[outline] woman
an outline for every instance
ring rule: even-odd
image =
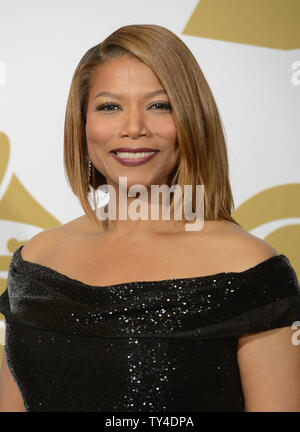
[[[296,274],[287,257],[279,253],[269,244],[248,233],[231,217],[233,202],[229,180],[227,152],[218,111],[210,89],[195,59],[183,42],[167,29],[156,25],[129,25],[116,30],[100,44],[87,51],[75,71],[66,108],[64,152],[67,177],[73,192],[81,202],[85,215],[58,228],[42,232],[15,251],[11,261],[6,290],[1,297],[0,309],[6,319],[6,341],[1,373],[1,411],[300,411],[300,348],[291,341],[291,326],[300,316],[300,290]],[[152,185],[187,185],[204,185],[204,224],[201,230],[186,231],[186,218],[162,220],[163,201],[153,202],[146,193],[141,193],[147,204],[148,219],[121,218],[122,211],[131,209],[135,198],[131,195],[123,199],[130,187],[141,184],[147,193]],[[104,184],[116,191],[116,218],[99,219],[99,211],[91,208],[88,194]],[[150,218],[152,208],[161,212],[158,221]],[[129,151],[147,152],[135,158]],[[119,178],[126,178],[127,184],[120,186]],[[196,209],[195,193],[191,202]]]

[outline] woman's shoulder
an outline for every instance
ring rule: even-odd
[[[67,234],[63,226],[44,230],[35,235],[26,242],[22,247],[21,256],[24,260],[29,261],[35,263],[44,265],[48,263],[48,258],[49,254],[55,254],[55,251],[59,249],[66,240],[66,236]]]
[[[200,263],[205,263],[208,259],[206,255],[210,256],[213,263],[207,271],[214,273],[223,272],[241,272],[257,265],[267,260],[271,257],[279,254],[275,248],[264,240],[257,237],[248,232],[236,224],[229,221],[222,220],[220,221],[205,221],[204,225],[204,229],[197,232],[189,232],[181,236],[188,236],[188,240],[181,240],[178,242],[189,250],[189,256],[193,255],[196,261]],[[58,227],[42,231],[30,239],[22,248],[22,259],[47,266],[54,263],[55,257],[64,255],[63,251],[66,251],[66,244],[69,252],[73,249],[70,245],[79,246],[83,247],[87,242],[89,237],[92,238],[103,231],[101,224],[97,226],[85,214]],[[205,268],[201,271],[205,275]]]
[[[228,272],[242,272],[256,266],[272,257],[280,254],[273,246],[264,240],[250,233],[238,225],[229,221],[224,220],[220,221],[212,221],[210,228],[207,230],[207,234],[208,241],[218,255],[218,260],[222,261],[223,271]],[[195,236],[195,245],[199,241],[200,245],[201,231]]]
[[[64,240],[65,236],[64,230],[59,227],[42,231],[35,235],[23,245],[21,254],[23,259],[25,260],[42,264],[42,262],[46,257],[49,251],[55,251],[55,249],[59,247]]]
[[[63,246],[68,242],[69,242],[77,236],[84,236],[92,233],[92,225],[86,215],[83,215],[54,228],[44,230],[35,235],[25,243],[22,249],[22,257],[26,260],[39,263],[43,261],[47,261],[47,255],[60,251]],[[99,225],[98,231],[102,230],[101,223]],[[96,233],[96,229],[94,226],[94,230]]]
[[[268,259],[273,256],[280,254],[273,246],[264,240],[250,233],[237,224],[227,220],[205,221],[203,230],[185,233],[183,233],[192,236],[192,242],[184,242],[188,248],[193,243],[195,246],[195,251],[200,251],[200,258],[203,254],[202,247],[204,244],[211,253],[220,254],[219,260],[224,261],[224,271],[240,272],[252,267]],[[70,240],[81,236],[85,238],[96,235],[104,231],[102,224],[97,225],[93,222],[85,215],[84,215],[61,226],[57,231],[63,240],[68,236]]]
[[[280,254],[271,244],[260,238],[242,229],[240,230],[235,230],[227,232],[224,232],[224,238],[220,241],[226,242],[230,237],[231,241],[232,258],[231,262],[235,265],[235,269],[233,271],[241,272],[247,269],[255,266],[271,258]]]

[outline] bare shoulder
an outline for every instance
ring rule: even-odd
[[[66,248],[66,246],[70,246],[71,242],[89,235],[92,235],[97,229],[89,220],[85,214],[58,227],[42,231],[31,238],[23,247],[21,253],[23,259],[29,261],[46,265],[53,260],[53,257],[61,255]],[[101,224],[98,228],[101,232]]]
[[[35,235],[28,241],[24,245],[21,252],[22,258],[26,260],[39,263],[48,253],[57,247],[61,244],[64,238],[64,231],[59,227],[42,231]]]
[[[260,263],[276,255],[279,255],[278,251],[270,244],[262,239],[255,236],[233,222],[225,221],[218,221],[212,231],[212,236],[216,248],[219,252],[221,257],[224,261],[225,271],[241,272],[255,266]]]

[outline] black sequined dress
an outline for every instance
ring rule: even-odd
[[[22,395],[27,411],[82,411],[157,412],[244,411],[244,400],[237,358],[237,339],[243,334],[288,326],[300,319],[300,287],[295,271],[285,255],[276,255],[243,272],[231,272],[199,277],[153,281],[141,281],[95,287],[70,278],[48,267],[24,260],[21,255],[22,246],[13,253],[8,273],[7,288],[0,298],[0,311],[6,318],[5,351],[9,367]]]

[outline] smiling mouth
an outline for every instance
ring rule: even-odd
[[[127,166],[137,166],[146,163],[151,160],[156,156],[159,151],[139,152],[120,152],[112,151],[110,152],[113,158],[121,164]]]
[[[113,153],[120,158],[129,159],[138,159],[145,158],[159,152],[159,150],[152,150],[154,151],[140,152],[125,152],[111,151],[111,153]]]

